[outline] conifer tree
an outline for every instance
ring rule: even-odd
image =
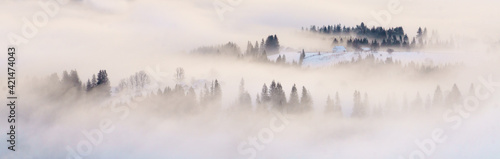
[[[340,108],[342,108],[340,100],[339,94],[340,93],[336,92],[335,97],[335,105],[334,110],[340,112],[343,110]]]
[[[222,95],[222,94],[221,90],[220,85],[217,79],[216,79],[214,83],[214,87],[213,92],[214,98],[216,102],[220,102]]]
[[[294,84],[291,91],[290,96],[289,102],[287,103],[289,103],[289,107],[291,111],[296,111],[298,106],[299,106],[299,98],[297,90],[296,85]]]
[[[86,90],[87,92],[91,91],[92,87],[92,83],[90,82],[90,78],[87,82],[86,86]]]
[[[270,101],[270,97],[268,88],[265,83],[262,88],[261,95],[260,94],[261,98],[261,102],[264,103],[268,103]]]
[[[442,106],[443,102],[443,96],[442,91],[439,85],[438,85],[434,93],[433,101],[432,103],[433,107]]]
[[[446,102],[447,106],[450,107],[454,106],[456,104],[460,104],[461,102],[462,96],[456,84],[454,84],[450,93],[448,94]]]
[[[364,109],[361,101],[361,96],[359,91],[355,90],[353,97],[353,101],[354,103],[353,108],[352,117],[363,117],[365,112],[364,113]]]
[[[299,61],[299,65],[302,65],[303,63],[304,58],[305,60],[305,53],[303,48],[302,50]]]
[[[307,89],[303,86],[302,89],[302,96],[300,102],[301,107],[301,111],[308,111],[312,110],[312,100],[310,96],[310,94]]]

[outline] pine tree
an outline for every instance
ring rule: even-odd
[[[269,86],[269,91],[270,97],[272,101],[275,100],[275,99],[277,95],[276,86],[276,82],[273,80],[271,83],[270,88]]]
[[[179,84],[176,84],[174,88],[172,94],[173,92],[174,97],[177,98],[183,99],[185,96],[186,95],[185,92],[184,88]]]
[[[254,47],[252,45],[250,41],[248,41],[247,48],[245,52],[245,53],[247,56],[252,54],[253,53]]]
[[[164,90],[163,93],[163,95],[168,97],[169,96],[170,96],[172,92],[171,88],[167,86]]]
[[[242,79],[240,83],[239,94],[239,101],[241,105],[247,106],[246,108],[251,108],[249,107],[248,106],[251,106],[251,99],[250,95],[246,90],[245,92],[244,85],[244,80]]]
[[[440,86],[438,85],[434,93],[433,101],[432,103],[433,107],[437,107],[442,106],[443,102],[443,96]]]
[[[364,117],[365,114],[363,106],[361,100],[361,96],[359,91],[355,90],[353,97],[353,101],[354,103],[353,108],[352,117]]]
[[[101,97],[106,97],[110,96],[110,91],[111,87],[110,84],[106,70],[100,70],[97,76],[97,80],[95,88],[96,87],[97,87]]]
[[[260,45],[260,49],[259,52],[261,52],[265,54],[265,42],[263,38]]]
[[[97,80],[95,74],[93,74],[92,79],[91,83],[92,82],[91,86],[92,88],[96,86],[97,86]]]
[[[268,88],[265,83],[262,88],[261,95],[261,99],[262,103],[268,103],[270,100],[270,96]]]
[[[91,91],[92,87],[92,83],[90,82],[90,78],[87,82],[86,86],[86,90],[87,92]]]
[[[76,70],[71,70],[69,74],[69,82],[71,87],[76,88],[78,89],[76,90],[81,90],[81,87],[82,83],[79,78],[78,74]]]
[[[267,56],[267,52],[264,50],[262,53],[261,57],[261,61],[264,62],[269,62],[269,60]]]
[[[460,104],[462,97],[462,96],[456,84],[454,84],[450,93],[448,94],[447,99],[447,103],[449,107],[451,107],[455,105],[456,104]]]
[[[418,111],[422,110],[423,100],[419,92],[417,92],[415,99],[413,102],[413,110],[417,110]]]
[[[269,35],[266,40],[265,43],[265,50],[269,52],[270,53],[274,54],[275,53],[279,53],[279,50],[280,46],[279,41],[276,35],[272,36],[274,35]],[[262,48],[262,45],[261,46]]]
[[[257,40],[255,43],[255,44],[253,52],[253,54],[257,55],[258,52],[259,54],[260,48]]]
[[[68,85],[72,82],[69,81],[71,81],[69,75],[67,71],[65,71],[67,70],[63,71],[63,73],[61,81],[64,85]]]
[[[421,27],[419,27],[417,32],[417,36],[419,45],[423,45],[423,32]]]
[[[302,65],[303,63],[304,58],[305,60],[305,54],[304,49],[302,49],[302,53],[301,53],[299,61],[299,65]]]
[[[310,94],[304,86],[302,88],[302,95],[300,103],[301,107],[300,109],[303,111],[308,111],[312,110],[312,101],[310,95]]]
[[[290,96],[289,103],[288,101],[289,105],[289,110],[293,112],[294,111],[296,111],[298,106],[299,106],[299,98],[297,90],[296,85],[294,84],[291,91]]]
[[[272,86],[271,93],[271,99],[274,107],[281,111],[283,110],[284,106],[285,104],[286,106],[286,97],[282,88],[282,85],[278,82],[274,88]],[[271,85],[273,85],[272,83]]]
[[[222,95],[222,94],[221,90],[220,85],[217,79],[216,79],[214,84],[213,95],[214,93],[214,98],[216,102],[220,102]]]
[[[339,95],[337,91],[335,95],[335,100],[334,111],[337,111],[341,113],[342,108]]]

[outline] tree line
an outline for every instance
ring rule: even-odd
[[[363,46],[369,48],[376,52],[380,48],[395,48],[408,50],[413,49],[421,49],[425,47],[440,48],[452,47],[454,42],[453,39],[446,41],[440,40],[437,31],[434,31],[429,35],[427,28],[419,27],[416,32],[416,36],[410,38],[405,31],[403,27],[399,26],[400,27],[387,28],[372,26],[371,28],[367,26],[362,22],[361,24],[351,27],[339,24],[335,25],[318,26],[312,25],[309,27],[302,27],[302,31],[304,31],[326,35],[332,35],[332,46],[337,45],[345,45],[359,52]]]
[[[85,83],[81,81],[77,71],[75,70],[70,70],[69,72],[65,70],[62,72],[62,76],[60,79],[56,72],[52,74],[47,77],[40,79],[33,79],[33,87],[37,90],[41,92],[48,99],[60,99],[77,100],[84,96],[90,98],[103,99],[111,96],[111,88],[109,79],[106,70],[99,70],[96,77],[96,73]]]
[[[370,103],[368,94],[366,92],[363,94],[357,90],[354,91],[352,98],[353,103],[350,117],[357,118],[363,118],[373,116],[381,116],[393,113],[410,112],[416,113],[421,112],[429,112],[435,110],[453,108],[456,104],[461,104],[464,98],[464,94],[459,89],[457,85],[454,83],[450,91],[443,91],[439,85],[436,88],[433,94],[429,94],[422,96],[418,91],[412,100],[409,100],[405,93],[402,98],[398,99],[395,95],[389,95],[388,94],[384,104],[379,101],[378,103]],[[325,113],[330,116],[342,117],[345,112],[345,107],[342,107],[338,92],[337,92],[334,99],[329,96],[327,98],[325,108]],[[474,85],[471,84],[467,95],[474,95]]]
[[[433,94],[428,94],[424,96],[417,92],[412,100],[409,100],[406,95],[399,99],[394,95],[388,95],[384,105],[379,99],[378,103],[370,100],[367,92],[363,93],[359,90],[355,90],[352,96],[352,112],[351,117],[361,118],[371,116],[378,116],[395,112],[421,112],[430,111],[434,109],[449,108],[462,102],[464,95],[454,83],[449,91],[443,91],[438,84]],[[183,84],[177,84],[173,87],[158,88],[156,91],[138,95],[146,97],[144,103],[161,106],[164,105],[164,113],[177,114],[181,114],[190,113],[212,108],[220,108],[223,91],[219,82],[216,78],[215,80],[205,84],[199,91],[198,95],[194,87]],[[252,111],[265,111],[274,110],[291,113],[301,113],[310,112],[314,109],[311,92],[304,86],[301,87],[301,92],[299,94],[299,87],[294,84],[288,94],[281,82],[273,81],[268,84],[264,83],[260,92],[255,95],[255,100],[252,100],[250,93],[246,90],[244,80],[241,79],[239,89],[239,94],[237,98],[237,103],[234,109]],[[69,71],[63,71],[61,80],[55,73],[39,81],[35,88],[51,99],[60,99],[77,100],[87,96],[87,99],[104,99],[110,97],[111,89],[109,79],[106,70],[101,70],[83,85],[76,70]],[[116,94],[142,91],[149,82],[149,77],[145,72],[141,71],[123,80],[123,84],[119,85],[115,92]],[[346,107],[341,105],[341,99],[338,92],[332,97],[328,94],[324,112],[336,116],[343,116]],[[473,84],[471,84],[467,95],[473,95],[475,90]]]

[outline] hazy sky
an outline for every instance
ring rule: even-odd
[[[352,26],[364,22],[370,24],[377,21],[377,15],[390,15],[391,21],[384,17],[382,22],[386,27],[404,26],[408,35],[413,36],[419,26],[425,26],[430,30],[438,30],[444,39],[452,35],[462,35],[468,37],[485,39],[498,42],[500,24],[494,19],[500,12],[495,6],[500,6],[500,2],[492,0],[467,1],[463,0],[418,0],[384,0],[372,1],[350,0],[310,0],[304,1],[270,0],[156,0],[75,0],[65,5],[59,6],[60,10],[51,18],[45,26],[38,28],[37,34],[26,43],[17,47],[24,52],[21,62],[29,63],[27,70],[43,74],[54,72],[60,72],[64,69],[79,69],[83,77],[89,77],[91,73],[103,68],[121,68],[129,71],[118,77],[124,77],[144,68],[138,61],[155,62],[149,58],[173,52],[187,52],[199,46],[220,44],[232,41],[244,48],[247,40],[256,41],[270,34],[278,34],[281,46],[290,46],[306,42],[306,40],[294,38],[288,34],[298,30],[303,26],[336,24],[340,23]],[[8,38],[0,38],[1,47],[7,47],[9,33],[20,35],[25,24],[24,18],[31,22],[33,15],[44,11],[38,2],[54,2],[46,0],[29,0],[21,1],[5,0],[0,2],[0,18],[3,22],[0,26],[0,34]],[[229,10],[222,14],[222,21],[213,3],[220,4]],[[116,64],[117,54],[121,59],[120,64]],[[396,13],[389,12],[396,9]],[[45,67],[39,67],[38,63]]]

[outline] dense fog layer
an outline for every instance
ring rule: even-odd
[[[369,25],[376,20],[371,13],[387,10],[388,1],[310,1],[290,2],[282,0],[272,1],[176,1],[75,0],[59,6],[60,10],[30,37],[21,37],[26,40],[17,44],[19,93],[17,151],[11,152],[1,147],[0,158],[321,158],[495,158],[500,156],[498,151],[500,126],[498,125],[500,76],[498,72],[499,24],[488,19],[499,12],[492,7],[499,3],[485,0],[473,2],[487,4],[479,7],[466,1],[401,1],[401,13],[391,14],[392,20],[385,27],[404,26],[409,36],[415,36],[418,27],[426,27],[430,30],[437,30],[443,39],[455,39],[455,47],[435,52],[428,50],[408,51],[412,53],[433,53],[446,54],[453,62],[444,64],[435,63],[436,71],[411,70],[407,64],[393,66],[350,65],[343,67],[300,67],[257,62],[239,57],[202,55],[191,53],[195,48],[235,42],[243,52],[248,41],[259,41],[269,35],[278,35],[282,49],[299,54],[303,48],[310,54],[331,51],[330,37],[300,31],[302,26],[340,24],[354,26],[363,21]],[[31,21],[33,15],[44,11],[38,1],[0,1],[1,34],[8,38],[0,39],[3,51],[12,43],[11,34],[22,35],[26,22],[23,17]],[[286,99],[281,109],[260,100],[263,86],[270,87],[273,81],[281,85]],[[311,101],[308,109],[293,109],[289,102],[294,84],[302,102],[304,86]],[[100,70],[107,70],[108,87],[84,88]],[[232,8],[221,20],[213,3],[222,2]],[[75,72],[81,83],[76,87],[64,81],[66,74],[62,71]],[[363,107],[363,115],[358,115],[356,94],[359,90]],[[149,81],[140,86],[131,79],[143,74]],[[437,86],[442,92],[443,103],[435,103]],[[329,111],[328,96],[335,101],[335,111]],[[213,90],[215,79],[220,89],[219,96]],[[3,107],[0,114],[7,117],[8,109]],[[46,5],[55,1],[40,1]],[[458,90],[460,98],[452,96]],[[2,121],[1,130],[7,128]],[[179,79],[179,69],[184,71]],[[371,53],[359,53],[365,57]],[[3,59],[0,65],[7,65]]]

